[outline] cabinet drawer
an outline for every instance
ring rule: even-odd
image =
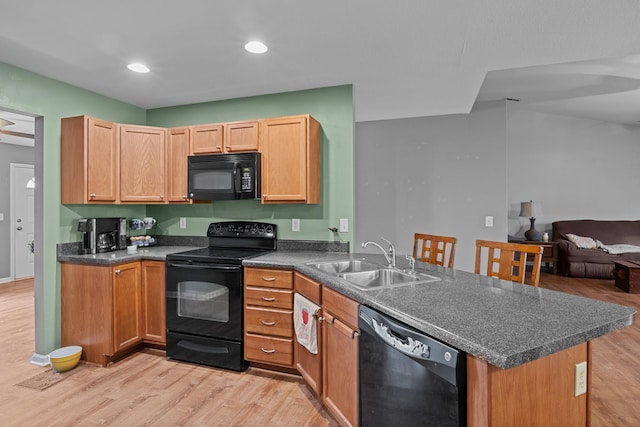
[[[245,268],[245,284],[247,285],[263,287],[267,287],[293,290],[293,272],[289,270],[269,269],[255,268]]]
[[[247,332],[291,338],[293,334],[292,310],[267,309],[248,307],[245,310],[245,328]]]
[[[246,334],[245,339],[245,357],[247,360],[291,367],[293,366],[293,339],[288,339],[262,336],[250,334]]]
[[[317,305],[321,305],[321,284],[301,274],[296,272],[294,276],[294,283],[295,291],[299,293]]]
[[[323,285],[322,294],[322,304],[323,312],[329,312],[344,323],[356,329],[358,325],[358,313],[359,303]]]
[[[250,286],[245,287],[245,305],[264,306],[264,307],[288,309],[292,310],[293,306],[293,292],[289,290],[282,290],[263,288],[258,288]]]

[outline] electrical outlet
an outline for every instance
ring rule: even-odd
[[[293,232],[299,232],[300,230],[300,219],[292,219],[292,228],[291,228]]]
[[[0,213],[0,221],[4,221],[4,213]]]
[[[587,362],[585,361],[575,365],[575,396],[579,396],[587,392]]]
[[[493,227],[493,216],[485,216],[485,227]]]
[[[339,231],[342,232],[348,232],[349,230],[348,219],[346,218],[341,218],[339,224]]]
[[[181,229],[185,229],[187,225],[186,221],[186,217],[180,217],[179,224],[179,228]]]

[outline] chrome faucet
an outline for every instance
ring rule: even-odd
[[[410,255],[406,255],[405,257],[409,262],[409,271],[407,271],[411,274],[414,274],[415,272],[415,259],[414,257]]]
[[[383,254],[389,266],[395,268],[396,266],[396,258],[395,249],[392,243],[388,240],[383,237],[380,238],[388,243],[389,247],[388,252],[380,245],[378,243],[371,241],[366,241],[362,243],[362,248],[364,248],[371,244],[377,247]]]

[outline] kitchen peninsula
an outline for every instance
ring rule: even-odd
[[[436,282],[374,291],[361,291],[336,276],[321,271],[311,265],[311,261],[326,261],[356,259],[385,264],[383,256],[329,252],[292,252],[280,251],[244,261],[244,267],[293,271],[321,284],[323,288],[334,291],[388,315],[467,354],[467,419],[470,426],[495,425],[509,425],[510,421],[528,419],[535,425],[549,425],[559,422],[563,425],[589,425],[589,380],[591,340],[632,323],[636,312],[631,308],[436,266],[417,263],[417,270],[439,278]],[[60,262],[95,264],[111,264],[145,258],[145,252],[134,255],[124,253],[121,261],[116,255],[107,257],[59,255]],[[587,361],[587,393],[575,396],[574,390],[576,365]],[[148,255],[158,260],[161,254]]]

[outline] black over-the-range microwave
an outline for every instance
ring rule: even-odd
[[[246,199],[259,199],[261,194],[261,160],[260,153],[241,153],[237,154],[188,156],[188,195],[190,199],[199,200],[223,200]]]

